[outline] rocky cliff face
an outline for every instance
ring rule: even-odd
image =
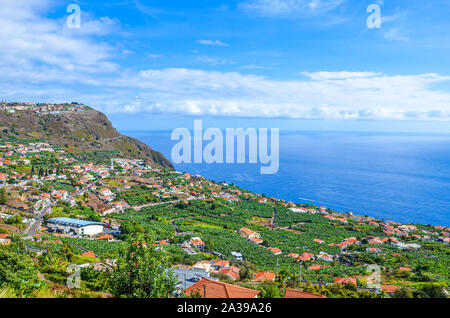
[[[91,108],[80,112],[62,112],[58,114],[41,114],[30,111],[19,111],[15,113],[9,113],[5,111],[0,111],[0,128],[1,136],[15,136],[19,138],[28,138],[45,140],[54,145],[62,146],[66,150],[73,153],[96,151],[113,150],[118,151],[121,156],[127,158],[135,158],[148,160],[156,166],[173,169],[173,164],[160,153],[152,149],[140,141],[130,137],[122,135],[114,128],[106,116],[102,113]]]

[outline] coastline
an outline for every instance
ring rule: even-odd
[[[291,194],[296,191],[294,181],[295,177],[284,174],[282,177],[286,180],[291,179],[289,184],[291,191],[286,191],[288,184],[277,184],[277,179],[273,176],[260,177],[256,172],[252,173],[254,166],[248,165],[235,165],[215,164],[210,165],[202,164],[181,164],[175,166],[176,170],[201,175],[213,181],[232,183],[255,193],[264,194],[284,200],[303,204],[326,205],[336,211],[343,211],[341,213],[352,211],[356,215],[368,215],[381,220],[396,220],[403,223],[448,226],[450,225],[450,221],[435,221],[445,217],[445,213],[432,212],[440,209],[428,208],[427,212],[416,215],[406,212],[388,215],[389,212],[381,213],[374,213],[370,211],[365,212],[366,208],[356,202],[352,202],[352,197],[346,203],[342,195],[338,198],[343,201],[337,202],[326,197],[323,198],[311,195],[306,192],[301,192],[301,188],[305,186],[304,184],[298,186],[298,195]],[[169,158],[171,142],[170,137],[170,132],[166,131],[123,131],[123,133],[135,137],[159,150]],[[391,202],[385,202],[381,201],[372,203],[366,200],[362,203],[375,205],[379,207],[384,206],[390,206]],[[273,189],[267,189],[266,183],[274,184]],[[407,204],[403,209],[397,209],[400,211],[409,211]],[[444,202],[440,202],[441,206],[444,206]],[[398,177],[403,178],[400,172]],[[401,207],[403,202],[398,202]],[[335,188],[340,184],[334,184]],[[438,203],[436,200],[430,203]],[[417,217],[422,218],[417,221]],[[379,208],[380,212],[384,209]],[[417,178],[424,178],[420,176]]]

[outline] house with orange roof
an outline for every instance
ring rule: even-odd
[[[215,261],[211,261],[211,265],[214,269],[218,271],[222,269],[222,268],[229,267],[230,264],[229,261],[225,260],[217,260]]]
[[[184,290],[184,294],[188,297],[192,295],[199,294],[201,298],[223,298],[221,299],[230,298],[257,298],[261,291],[246,288],[230,284],[212,280],[208,278],[204,278],[193,285],[189,287]]]
[[[226,267],[221,269],[218,273],[226,275],[229,279],[234,280],[235,280],[239,279],[240,275],[240,269],[236,267],[232,266],[228,267]]]
[[[271,251],[274,255],[278,255],[282,254],[282,252],[279,248],[273,247],[268,247],[267,249]]]
[[[283,298],[326,298],[326,296],[324,295],[317,294],[301,291],[300,290],[286,289],[284,294]]]
[[[325,268],[332,267],[329,265],[311,265],[313,266],[309,266],[308,269],[309,270],[316,270]]]
[[[317,257],[317,259],[323,260],[326,261],[331,261],[332,263],[333,259],[332,256],[329,255],[325,252],[320,252]]]
[[[261,272],[256,273],[255,277],[251,280],[254,282],[258,282],[273,281],[271,282],[275,281],[275,273],[265,272]]]
[[[314,258],[315,255],[311,253],[304,252],[302,256],[299,257],[299,260],[304,261],[308,261]]]
[[[102,240],[107,241],[111,241],[115,238],[112,235],[108,234],[104,234],[94,239],[95,240]]]
[[[290,257],[296,258],[296,259],[300,257],[300,255],[296,253],[290,253],[285,256]]]
[[[84,257],[97,258],[97,256],[91,251],[87,251],[89,252],[86,252],[80,255]]]
[[[398,288],[399,290],[399,286],[395,285],[380,285],[381,290],[386,293],[390,295],[393,295]]]
[[[198,248],[202,248],[206,245],[205,244],[201,239],[197,238],[193,238],[190,242],[194,247]]]
[[[259,238],[261,237],[259,233],[253,231],[245,227],[239,229],[239,233],[240,235],[245,237],[250,240],[250,239],[255,238]]]
[[[316,238],[312,240],[317,243],[322,244],[324,243],[324,241]]]
[[[337,284],[343,284],[341,285],[351,284],[357,286],[357,278],[355,277],[335,277],[334,279],[334,283]]]
[[[251,242],[256,244],[260,244],[264,241],[262,239],[257,237],[254,237],[248,240],[251,241]]]

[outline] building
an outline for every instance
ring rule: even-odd
[[[259,239],[261,237],[260,234],[253,231],[249,229],[244,227],[239,229],[239,234],[244,237],[245,237],[249,240],[254,239],[252,238],[257,238]]]
[[[234,281],[240,278],[240,269],[236,267],[232,266],[231,266],[229,267],[228,267],[221,269],[219,273],[224,275],[228,277],[228,279],[230,279]]]
[[[177,288],[183,290],[190,287],[204,278],[209,278],[209,274],[208,272],[200,270],[194,269],[173,268],[172,271],[177,280]],[[210,278],[212,280],[217,280],[217,278]]]
[[[396,291],[399,287],[400,286],[394,285],[380,285],[381,290],[386,293],[392,296]]]
[[[357,278],[355,277],[335,277],[334,279],[334,283],[343,285],[350,284],[357,286]]]
[[[189,296],[194,295],[198,293],[201,298],[223,298],[221,299],[230,298],[257,298],[261,291],[246,288],[213,280],[208,278],[203,278],[203,279],[191,286],[184,290],[184,295]]]
[[[241,253],[237,252],[231,252],[231,255],[235,257],[236,260],[243,260],[243,257]]]
[[[257,272],[255,276],[252,281],[255,282],[275,281],[275,275],[274,273],[266,272]]]
[[[271,251],[274,255],[278,255],[282,254],[282,252],[279,248],[273,247],[268,247],[267,249]]]
[[[221,270],[223,268],[228,267],[230,266],[229,261],[225,260],[214,260],[216,261],[211,261],[211,265],[213,269],[215,269],[217,271]]]
[[[10,239],[0,238],[0,246],[5,246],[10,245],[11,241]]]
[[[195,237],[196,238],[192,238],[190,242],[195,248],[203,248],[205,247],[205,243],[199,238]]]
[[[50,232],[58,232],[67,233],[72,232],[77,235],[86,235],[91,236],[99,234],[103,232],[104,227],[104,223],[82,220],[68,218],[62,217],[57,218],[48,219],[47,226]]]
[[[200,271],[202,271],[208,273],[214,270],[211,265],[211,262],[209,261],[204,261],[202,262],[198,262],[193,266],[193,270]]]

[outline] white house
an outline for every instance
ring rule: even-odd
[[[81,220],[61,217],[59,218],[52,218],[47,221],[47,227],[51,230],[63,232],[67,233],[71,231],[78,235],[85,235],[92,236],[103,232],[104,223]]]

